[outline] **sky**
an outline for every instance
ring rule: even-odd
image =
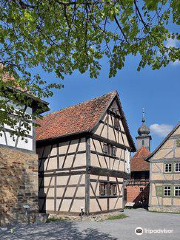
[[[64,88],[54,91],[54,96],[48,99],[51,112],[97,97],[112,91],[117,90],[121,101],[130,130],[130,131],[135,143],[136,143],[137,130],[141,126],[142,114],[142,108],[145,107],[145,114],[146,124],[150,127],[152,139],[151,144],[151,151],[153,151],[161,142],[165,137],[180,120],[180,112],[179,108],[180,98],[180,62],[171,63],[165,69],[164,67],[159,70],[152,70],[149,66],[139,72],[137,71],[138,61],[138,57],[131,56],[127,58],[125,66],[123,69],[118,71],[117,75],[113,78],[108,78],[109,66],[107,60],[103,59],[101,63],[102,67],[101,73],[97,79],[90,79],[88,73],[82,74],[76,71],[70,76],[66,76],[64,80],[59,81],[64,84]],[[46,73],[44,76],[47,80],[51,80],[55,76]],[[167,44],[171,45],[176,43],[170,39]]]

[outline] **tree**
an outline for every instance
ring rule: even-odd
[[[179,47],[167,46],[165,42],[169,39],[174,39],[178,43],[180,39],[180,34],[174,30],[176,26],[180,25],[180,2],[176,0],[85,0],[5,0],[7,1],[0,0],[0,61],[2,65],[0,86],[3,90],[0,95],[4,97],[7,88],[20,88],[24,92],[28,92],[39,98],[52,96],[52,88],[61,88],[63,85],[47,82],[38,75],[33,75],[31,70],[35,67],[40,66],[47,72],[55,72],[57,77],[63,79],[66,74],[72,74],[73,70],[78,70],[82,73],[89,71],[91,78],[97,78],[101,69],[99,60],[105,56],[109,59],[109,77],[115,76],[118,69],[123,69],[127,55],[139,55],[141,58],[138,66],[138,70],[148,65],[152,66],[152,69],[158,69],[169,64],[170,61],[180,61],[180,51]],[[14,123],[9,114],[12,109],[7,105],[7,101],[3,98],[0,102],[1,124],[2,129],[5,122],[13,127]],[[13,76],[13,81],[4,81],[4,75],[8,72],[9,76]],[[12,97],[12,91],[8,97],[14,101],[19,101],[19,97]],[[26,102],[26,98],[20,95],[22,101]],[[32,118],[39,116],[38,111]],[[17,116],[23,116],[17,112]],[[18,129],[17,133],[22,131]]]

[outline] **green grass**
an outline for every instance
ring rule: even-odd
[[[105,220],[114,220],[127,218],[128,216],[122,213],[123,214],[114,215],[110,216]]]
[[[50,217],[52,218],[48,218],[46,222],[47,223],[53,222],[66,221],[70,219],[68,217],[62,218],[56,218]]]

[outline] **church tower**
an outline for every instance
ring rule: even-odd
[[[151,139],[150,131],[149,127],[147,127],[145,123],[145,118],[144,109],[143,107],[142,118],[142,124],[140,128],[139,127],[138,132],[139,136],[136,137],[137,143],[137,150],[141,149],[142,147],[143,146],[150,151],[150,142],[152,138]]]

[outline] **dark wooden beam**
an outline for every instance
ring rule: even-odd
[[[39,175],[41,178],[41,176],[46,177],[62,176],[67,176],[76,175],[83,174],[84,173],[85,175],[86,171],[70,171],[68,172],[61,172],[55,173],[57,172],[52,173]]]
[[[67,185],[56,185],[57,188],[65,188],[66,186]],[[77,186],[77,184],[70,184],[69,186],[68,184],[68,188],[72,187],[73,188]],[[85,187],[85,184],[79,184],[79,187]],[[44,186],[39,188],[46,188],[44,189],[48,188],[48,186]],[[54,186],[50,186],[49,188],[54,188]]]
[[[115,142],[117,141],[110,140],[106,138],[100,136],[96,134],[92,134],[91,137],[96,140],[107,143],[108,144],[110,144],[119,148],[126,150],[126,149],[131,150],[131,148],[127,146],[125,146],[122,144]]]
[[[130,175],[125,172],[112,170],[101,168],[90,166],[87,169],[88,173],[94,175],[107,176],[112,177],[116,177],[126,179],[130,179]]]
[[[54,172],[52,173],[56,172],[56,173],[60,172],[69,171],[77,170],[80,169],[78,170],[82,169],[86,169],[86,166],[81,166],[77,167],[68,168],[58,169],[54,169],[43,171],[39,171],[39,175],[43,174],[44,173],[51,173]]]
[[[117,157],[115,156],[111,156],[111,155],[100,152],[95,151],[91,150],[92,155],[93,154],[100,155],[100,156],[112,158],[112,159],[122,161],[124,162],[125,160]]]
[[[85,179],[85,214],[88,215],[89,215],[90,205],[90,179],[89,174],[86,170]],[[86,166],[89,166],[91,164],[90,159],[90,138],[86,138]]]
[[[120,181],[116,182],[118,181],[114,181],[100,180],[94,179],[90,179],[90,182],[97,182],[101,183],[101,182],[105,183],[108,182],[112,184],[117,184],[115,183],[122,184],[123,182],[124,181]]]

